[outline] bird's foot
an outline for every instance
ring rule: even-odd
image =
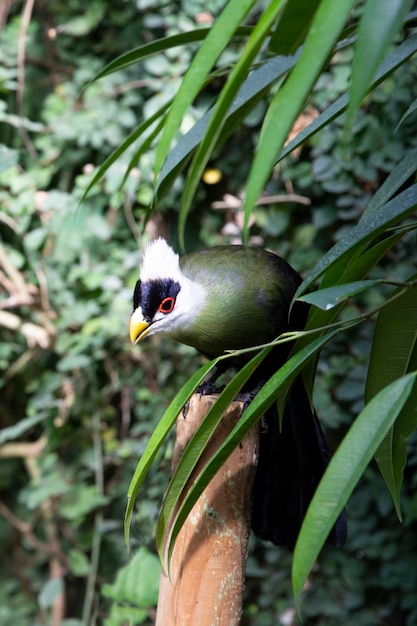
[[[245,390],[238,393],[235,399],[244,403],[244,408],[246,409],[259,392],[263,386],[264,382],[262,381],[257,384],[254,388]]]
[[[263,386],[265,382],[261,381],[253,389],[241,392],[237,395],[235,399],[244,403],[242,414],[246,410],[256,396]],[[264,416],[262,416],[261,421],[261,434],[264,434],[268,432],[268,425],[266,420]]]
[[[224,389],[224,385],[222,386],[217,386],[210,378],[209,380],[204,382],[198,386],[195,392],[196,393],[202,395],[212,395],[219,394]]]
[[[195,393],[202,395],[213,395],[221,393],[225,386],[224,384],[218,384],[218,379],[225,373],[226,369],[223,365],[221,368],[218,364],[214,370],[197,388]]]

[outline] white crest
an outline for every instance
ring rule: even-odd
[[[178,281],[182,275],[179,265],[179,257],[164,239],[160,237],[147,245],[143,257],[140,274],[140,278],[144,282],[151,280],[166,278],[171,278]]]
[[[181,271],[179,264],[179,257],[163,238],[158,238],[149,244],[145,249],[141,266],[140,278],[143,283],[154,280],[172,279],[179,284],[180,288],[176,298],[174,309],[168,314],[158,310],[154,313],[152,324],[148,325],[147,336],[159,332],[166,335],[175,337],[175,332],[186,329],[193,323],[205,303],[206,297],[204,287],[186,277]],[[141,325],[144,321],[140,305],[132,316],[135,325],[137,321]]]

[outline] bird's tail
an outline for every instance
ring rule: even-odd
[[[312,408],[303,383],[300,376],[296,381],[289,395],[284,412],[282,428],[280,433],[277,408],[274,404],[265,415],[261,431],[259,457],[255,487],[252,517],[252,528],[257,536],[278,545],[284,545],[293,550],[306,511],[319,482],[330,460],[330,454],[316,414]],[[347,535],[346,515],[343,510],[327,540],[339,547],[344,545]]]

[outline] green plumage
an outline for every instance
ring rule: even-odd
[[[240,246],[219,246],[188,255],[180,259],[180,266],[185,276],[202,286],[208,292],[204,308],[189,328],[177,330],[170,335],[179,341],[191,345],[203,353],[212,357],[223,354],[227,350],[236,350],[271,341],[288,328],[288,313],[292,297],[300,281],[298,274],[282,259],[264,250]]]
[[[208,357],[216,357],[230,350],[237,350],[270,342],[286,331],[304,329],[309,306],[301,302],[290,303],[302,279],[283,259],[264,250],[241,246],[219,246],[193,253],[180,259],[178,268],[178,257],[164,240],[157,240],[145,254],[141,276],[135,287],[130,333],[134,344],[146,335],[158,332],[195,348]],[[281,430],[275,404],[268,409],[262,419],[257,475],[253,501],[252,528],[259,537],[279,545],[294,546],[305,513],[330,457],[318,420],[304,386],[302,379],[299,375],[288,395]],[[291,343],[282,343],[272,349],[240,393],[250,402],[262,386],[286,361],[292,347]],[[330,533],[330,541],[342,546],[346,538],[346,520],[343,512]],[[253,355],[249,354],[223,362],[223,367],[239,367]]]

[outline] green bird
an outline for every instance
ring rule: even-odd
[[[163,238],[159,238],[148,245],[144,253],[140,274],[134,290],[130,332],[131,341],[135,344],[147,336],[158,333],[193,347],[209,358],[214,358],[230,350],[238,350],[270,342],[284,332],[303,329],[308,315],[308,305],[296,301],[290,312],[290,304],[302,278],[286,261],[271,252],[247,246],[218,246],[198,251],[180,258]],[[284,412],[281,431],[275,404],[270,408],[262,419],[259,454],[252,514],[252,528],[256,535],[275,544],[293,548],[310,501],[329,461],[330,455],[319,423],[300,376],[289,393]],[[292,347],[289,342],[275,346],[244,388],[248,401],[286,360]],[[332,530],[328,540],[338,546],[344,545],[347,533],[346,517],[343,511]],[[254,355],[250,354],[232,359],[234,367],[240,367]]]

